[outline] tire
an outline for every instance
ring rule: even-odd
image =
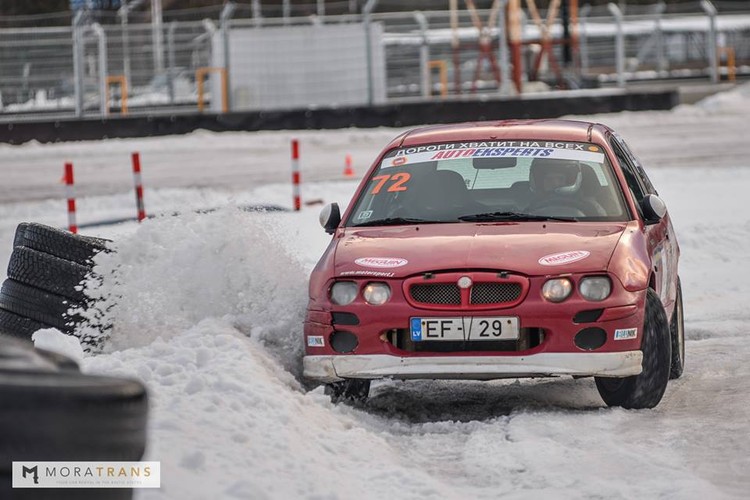
[[[61,371],[54,359],[45,355],[48,351],[42,351],[33,347],[29,342],[25,342],[21,340],[4,336],[0,336],[0,373],[6,373],[14,371],[29,372],[27,371],[44,372],[56,372]]]
[[[670,379],[679,379],[683,374],[685,363],[684,317],[681,284],[678,277],[676,288],[677,292],[675,306],[670,323],[670,333],[672,352],[672,359],[670,371]]]
[[[0,293],[0,308],[58,329],[66,333],[73,333],[76,323],[80,322],[81,318],[76,316],[68,316],[67,311],[72,307],[80,307],[81,305],[62,296],[49,293],[39,289],[7,278],[3,284]]]
[[[30,342],[34,332],[41,329],[50,328],[50,326],[45,324],[0,308],[0,334],[28,341]]]
[[[27,342],[0,334],[0,372],[7,372],[11,370],[31,371],[68,371],[81,372],[77,362],[67,356],[51,351],[34,347],[30,342]]]
[[[360,403],[365,401],[369,397],[370,384],[370,380],[364,379],[348,379],[341,382],[330,383],[325,385],[324,393],[331,397],[332,403],[347,402],[351,402]]]
[[[653,408],[660,402],[666,389],[669,378],[672,357],[669,327],[665,311],[658,296],[652,289],[647,289],[646,306],[641,347],[643,354],[642,372],[638,375],[624,378],[615,378],[595,377],[596,386],[601,397],[608,406],[619,406],[624,408],[633,409]]]
[[[35,223],[21,223],[17,229],[14,245],[26,247],[86,266],[90,266],[92,257],[102,251],[107,251],[107,244],[110,240],[72,234],[66,231]]]
[[[0,472],[9,472],[12,461],[139,461],[143,455],[146,446],[147,394],[143,385],[136,381],[110,377],[84,375],[67,371],[51,372],[37,372],[0,371]]]
[[[14,242],[13,246],[14,248],[18,246],[23,246],[25,235],[26,230],[30,223],[21,223],[17,226],[14,238]]]
[[[76,290],[91,271],[89,267],[29,248],[17,245],[13,250],[8,267],[8,278],[27,285],[80,302],[86,301],[84,290]]]
[[[35,350],[40,356],[54,364],[56,368],[62,371],[71,371],[80,373],[80,367],[76,361],[62,354],[44,349],[35,348]]]

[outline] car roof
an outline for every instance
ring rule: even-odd
[[[471,122],[455,124],[430,126],[413,129],[396,138],[390,147],[406,147],[430,143],[473,141],[517,140],[523,139],[530,140],[551,140],[577,142],[591,142],[595,136],[603,141],[603,132],[607,129],[602,125],[591,122],[572,120],[547,119],[543,120],[512,120]]]

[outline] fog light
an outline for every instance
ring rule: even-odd
[[[331,346],[336,352],[343,353],[349,353],[355,350],[358,344],[357,336],[349,332],[341,331],[337,331],[331,334],[329,341]]]
[[[575,345],[581,349],[588,350],[594,350],[603,346],[606,341],[606,333],[603,329],[594,327],[586,328],[578,332],[575,337]]]

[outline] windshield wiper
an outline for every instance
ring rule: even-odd
[[[517,212],[506,211],[504,212],[492,212],[476,214],[471,214],[458,217],[459,220],[469,222],[483,222],[506,221],[554,221],[573,222],[577,221],[577,218],[571,217],[560,217],[529,214]]]
[[[379,226],[401,225],[416,224],[425,224],[440,223],[445,221],[428,220],[417,218],[395,217],[388,217],[390,218],[377,219],[368,221],[353,225],[352,227]]]

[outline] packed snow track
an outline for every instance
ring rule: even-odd
[[[78,205],[83,222],[134,213],[127,163],[130,150],[142,151],[147,210],[167,215],[143,222],[99,227],[84,233],[114,239],[117,252],[96,256],[96,271],[111,278],[88,293],[101,299],[100,309],[113,327],[103,353],[83,358],[85,372],[136,377],[149,387],[152,404],[146,460],[161,460],[162,489],[136,492],[136,498],[234,498],[263,499],[314,498],[408,499],[481,498],[745,498],[750,484],[750,340],[750,266],[750,214],[744,206],[750,187],[750,143],[746,140],[750,90],[746,85],[693,106],[666,112],[626,113],[594,117],[618,130],[640,156],[670,210],[682,250],[681,269],[686,318],[686,374],[670,383],[662,403],[654,410],[633,411],[605,408],[591,379],[554,379],[482,382],[431,381],[377,382],[365,407],[332,404],[320,388],[309,390],[299,378],[301,324],[307,297],[307,276],[330,238],[317,224],[318,204],[296,213],[247,213],[238,208],[247,203],[291,204],[291,188],[285,183],[289,133],[227,134],[197,133],[180,137],[44,145],[0,146],[3,169],[14,173],[0,191],[0,256],[7,262],[16,223],[31,220],[60,227],[66,220],[59,178],[64,158],[81,165],[78,180],[85,195]],[[357,183],[340,179],[345,154],[353,154],[359,176],[383,144],[399,130],[301,132],[303,176],[314,181],[302,186],[304,198],[347,203]],[[194,210],[216,207],[217,211],[199,214]]]

